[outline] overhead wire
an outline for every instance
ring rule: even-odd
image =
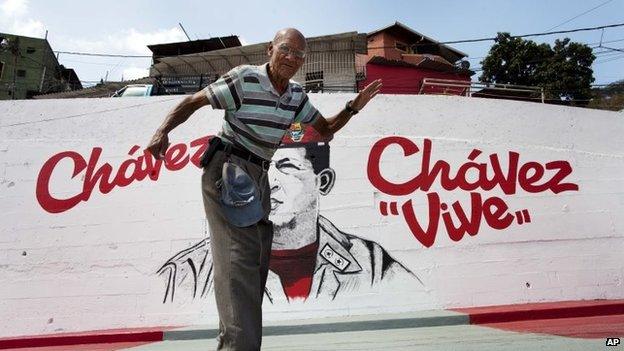
[[[622,27],[624,23],[618,23],[616,24],[606,25],[594,27],[580,28],[562,31],[544,32],[535,33],[510,36],[512,38],[519,38],[535,36],[541,36],[586,31],[591,31],[609,28]],[[152,58],[152,55],[131,55],[119,54],[97,53],[62,51],[53,51],[58,54],[77,55],[88,56],[107,57],[140,58]],[[497,37],[483,37],[485,38],[468,39],[428,43],[417,43],[412,45],[430,45],[466,43],[469,43],[485,41],[493,41],[497,39]],[[211,55],[224,57],[222,53],[216,53],[210,54],[210,52],[206,52],[202,53],[199,53],[184,55],[189,57],[196,56],[211,56]],[[228,56],[249,56],[249,54],[241,53],[240,54],[234,53],[232,54],[228,54]],[[368,47],[371,49],[394,48],[394,46],[391,47],[387,46],[380,46],[378,47]]]
[[[567,30],[555,31],[548,30],[544,32],[526,34],[510,36],[510,38],[519,38],[541,36],[588,31],[603,30],[609,28],[623,27],[624,23],[618,23],[614,24],[593,27],[579,28]],[[130,58],[139,58],[144,59],[153,57],[146,55],[133,55],[119,54],[97,53],[69,51],[54,51],[55,53],[60,54],[99,57]],[[467,39],[459,40],[445,41],[434,43],[420,43],[412,44],[415,46],[440,45],[466,43],[473,43],[487,41],[492,41],[497,39],[497,37],[485,37],[483,38]],[[585,14],[592,11],[601,6],[604,6],[613,0],[609,0],[563,23],[550,29],[553,29]],[[223,54],[206,52],[204,53],[189,54],[184,56],[209,56],[224,57]],[[230,53],[227,57],[246,56],[250,54],[239,53]],[[367,47],[371,49],[394,48],[394,46],[379,46],[377,47]],[[599,44],[624,41],[624,39],[619,39],[615,40],[602,42]],[[470,70],[477,72],[483,69],[479,67]],[[599,55],[608,55],[608,52],[598,52]],[[485,58],[481,57],[467,58],[473,60]],[[594,62],[599,63],[609,62],[609,60]],[[121,63],[121,60],[115,66],[116,69]],[[616,55],[612,57],[619,59]],[[109,66],[110,64],[99,64]]]
[[[624,26],[624,23],[618,23],[616,24],[599,26],[595,27],[590,27],[559,31],[551,31],[535,33],[519,35],[510,36],[510,38],[519,38],[537,36],[541,36],[557,34],[561,34],[577,32],[586,31],[593,31],[603,29],[619,27]],[[441,42],[438,44],[447,44],[468,43],[486,41],[492,41],[497,39],[497,37],[488,37],[490,38],[471,39],[451,41]]]
[[[584,12],[569,19],[551,28],[547,29],[547,31],[549,31],[559,27],[572,21],[582,16],[599,8],[613,1],[614,0],[608,0],[588,10],[584,11]]]
[[[624,59],[624,54],[620,54],[620,56],[611,57],[601,61],[595,62],[595,64],[600,64],[615,61],[622,59]]]
[[[596,58],[610,58],[607,56],[621,54],[621,52],[617,52],[622,50],[619,47],[618,51],[613,51],[608,50],[597,52],[599,53],[594,53],[595,56],[601,56]],[[539,63],[544,62],[550,60],[550,58],[544,58],[546,59],[534,60],[527,62],[528,64]],[[483,71],[482,66],[481,66],[477,68],[471,68],[469,69],[476,72],[481,71]],[[600,62],[599,61],[595,61],[591,64],[595,64]]]
[[[26,79],[22,78],[16,79],[16,83],[32,82],[41,83],[41,87],[42,93],[46,93],[55,88],[60,87],[64,87],[66,83],[62,79],[58,79],[53,74],[50,79],[44,79],[43,81],[40,79]],[[44,67],[45,65],[44,63],[31,57],[24,55],[20,53],[19,56],[20,59],[26,59],[35,63],[40,67]]]
[[[111,54],[95,53],[81,52],[59,51],[53,51],[58,54],[75,55],[87,56],[106,57],[112,57],[133,58],[151,58],[152,56],[141,55],[137,55],[115,54]]]
[[[619,42],[624,41],[624,38],[620,39],[618,39],[614,40],[606,41],[591,43],[586,44],[588,45],[594,45],[604,43],[608,43]],[[597,47],[600,45],[595,46]]]

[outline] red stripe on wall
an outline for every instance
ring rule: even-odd
[[[68,333],[28,336],[20,336],[0,339],[0,349],[21,348],[69,345],[110,343],[139,342],[147,342],[162,341],[164,336],[164,331],[174,329],[176,327],[155,327],[151,328],[116,329],[108,330],[83,332],[75,333]]]
[[[496,323],[531,320],[583,317],[613,315],[624,314],[624,300],[592,300],[590,301],[571,301],[544,303],[536,303],[513,305],[508,305],[481,307],[454,309],[454,311],[470,315],[470,324],[477,324]]]

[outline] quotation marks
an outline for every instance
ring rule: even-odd
[[[383,216],[387,216],[388,214],[388,203],[384,201],[380,201],[380,211]],[[399,213],[397,207],[397,202],[390,202],[390,213],[393,215],[399,215]]]
[[[481,150],[475,148],[467,155],[467,160],[456,167],[442,159],[432,161],[432,140],[424,139],[422,145],[418,145],[412,140],[399,136],[389,136],[379,140],[371,147],[367,167],[367,176],[373,187],[385,195],[401,197],[422,192],[426,193],[427,200],[408,200],[399,205],[394,201],[379,201],[379,211],[384,216],[392,215],[402,217],[417,240],[426,247],[430,247],[434,244],[439,226],[443,226],[451,240],[457,242],[468,236],[476,236],[485,224],[493,230],[503,230],[513,225],[520,225],[531,222],[528,209],[511,210],[503,198],[490,195],[490,191],[497,187],[506,195],[515,195],[519,187],[527,193],[540,193],[548,191],[557,194],[567,191],[579,191],[578,184],[564,181],[573,171],[569,162],[564,160],[551,161],[544,164],[534,161],[520,162],[520,153],[509,150],[506,154],[507,161],[505,167],[498,153],[492,153],[486,158]],[[392,145],[401,147],[405,157],[420,153],[420,165],[414,164],[412,169],[417,171],[406,181],[396,183],[385,178],[381,168],[382,153]],[[438,193],[430,190],[436,183],[447,192],[462,191],[470,193],[470,201],[443,202]],[[543,178],[548,172],[550,179]]]
[[[529,213],[527,209],[525,209],[521,211],[516,211],[515,214],[517,221],[518,224],[521,225],[526,222],[526,223],[530,223],[531,221],[531,219]]]
[[[380,201],[379,206],[380,213],[384,216],[388,216],[388,214],[395,215],[399,215],[398,206],[397,202],[393,201],[392,202]],[[524,209],[520,211],[515,211],[515,216],[518,224],[521,225],[525,223],[531,223],[531,218],[529,213],[527,209]],[[443,211],[447,211],[449,206],[445,203],[441,203],[439,208]]]

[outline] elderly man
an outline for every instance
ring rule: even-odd
[[[288,127],[293,123],[309,124],[323,136],[331,136],[339,130],[380,91],[381,81],[375,81],[364,89],[335,116],[325,119],[311,103],[300,85],[290,80],[303,64],[306,53],[306,39],[297,29],[289,28],[278,32],[268,48],[269,63],[259,66],[242,65],[233,69],[202,91],[183,99],[169,114],[150,142],[148,149],[155,157],[162,158],[169,144],[168,133],[189,118],[197,109],[209,104],[214,108],[225,110],[225,119],[218,143],[211,144],[211,158],[202,175],[202,188],[205,211],[212,234],[210,243],[213,258],[215,295],[220,324],[218,350],[259,350],[261,343],[262,319],[261,307],[268,272],[273,232],[273,225],[268,219],[270,208],[270,191],[266,172],[272,156]],[[261,218],[257,218],[257,198],[260,197]],[[256,189],[248,189],[252,182]]]

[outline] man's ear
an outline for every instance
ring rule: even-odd
[[[273,44],[272,42],[268,44],[267,49],[267,54],[269,57],[272,56]]]
[[[335,181],[335,171],[331,168],[325,168],[318,174],[316,178],[320,194],[322,195],[326,195],[330,192],[334,185]]]

